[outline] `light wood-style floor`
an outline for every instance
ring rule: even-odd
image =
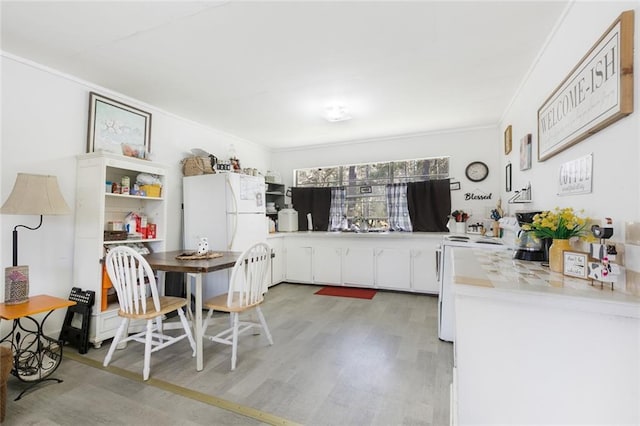
[[[452,367],[452,345],[437,338],[437,297],[380,291],[370,300],[313,295],[321,287],[283,283],[270,289],[262,307],[274,340],[274,346],[269,346],[264,336],[247,334],[240,339],[237,369],[230,372],[230,347],[207,341],[205,345],[205,364],[203,372],[196,372],[188,343],[184,341],[152,354],[151,378],[177,385],[259,410],[299,424],[320,425],[449,425],[449,389]],[[47,383],[28,393],[19,401],[12,401],[25,386],[12,376],[9,380],[6,425],[151,424],[155,425],[248,425],[265,423],[163,389],[66,358],[54,375],[65,380],[62,384]],[[115,353],[111,365],[141,375],[143,345],[134,343]],[[85,357],[102,362],[110,344],[109,340],[99,349],[91,348]],[[226,317],[216,316],[218,325],[226,325]],[[78,355],[76,347],[65,347],[65,353],[72,352]]]

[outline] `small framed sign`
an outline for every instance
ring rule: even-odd
[[[504,151],[505,155],[507,155],[511,152],[512,148],[512,126],[510,125],[505,129],[504,134]]]
[[[592,189],[593,154],[588,155],[562,164],[560,168],[558,186],[558,195],[569,195],[591,193]]]
[[[530,169],[532,166],[532,134],[529,133],[522,138],[520,142],[520,170],[523,171]]]
[[[588,253],[569,251],[563,251],[563,274],[568,276],[575,277],[583,279],[587,279],[588,275]]]

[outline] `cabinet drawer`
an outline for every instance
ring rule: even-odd
[[[109,335],[109,337],[113,337],[121,321],[121,317],[117,315],[119,310],[115,309],[110,311],[102,312],[96,319],[98,325],[97,330],[99,330],[100,335]]]

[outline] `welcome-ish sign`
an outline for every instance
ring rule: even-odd
[[[538,110],[538,161],[543,161],[574,144],[586,138],[623,117],[633,112],[633,50],[634,10],[629,10],[622,13]]]

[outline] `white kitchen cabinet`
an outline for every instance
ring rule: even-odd
[[[167,166],[139,159],[105,153],[92,153],[82,155],[77,158],[77,171],[73,284],[85,290],[95,291],[96,299],[92,314],[89,340],[98,348],[104,340],[114,337],[118,324],[116,319],[118,307],[117,300],[106,301],[106,288],[103,293],[103,261],[107,247],[128,243],[141,243],[153,252],[165,250],[166,221],[166,182]],[[104,234],[108,222],[115,221],[124,222],[125,216],[131,212],[146,216],[148,222],[156,225],[156,237],[151,239],[116,241],[105,241]],[[158,197],[114,194],[106,191],[106,181],[121,183],[124,176],[129,176],[132,188],[139,173],[145,173],[157,176],[162,184],[162,191]]]
[[[513,260],[511,254],[501,250],[475,250],[453,248],[453,294],[455,298],[454,389],[456,393],[452,401],[459,424],[508,425],[592,424],[597,425],[640,425],[639,403],[640,399],[640,298],[630,289],[601,290],[588,281],[552,272],[539,267],[539,263]]]
[[[433,241],[424,245],[424,247],[412,249],[411,252],[411,289],[417,292],[423,292],[437,294],[439,291],[439,284],[437,280],[436,271],[437,266],[436,257],[436,252],[439,242]]]
[[[411,254],[410,249],[384,248],[376,248],[375,269],[375,281],[376,287],[407,290],[411,287],[410,278]]]
[[[270,285],[274,285],[284,281],[285,276],[284,273],[284,266],[285,262],[284,255],[284,243],[282,238],[269,238],[268,242],[272,249],[273,256],[271,260],[271,271],[270,269],[271,276],[271,280]]]
[[[436,250],[442,241],[442,235],[436,234],[431,235],[407,233],[389,234],[352,234],[325,232],[301,232],[297,233],[278,233],[270,239],[282,239],[284,248],[284,276],[287,281],[306,283],[384,288],[410,292],[436,294],[439,290],[436,274]]]
[[[303,283],[312,283],[312,248],[310,245],[286,244],[285,242],[285,259],[286,271],[285,275],[287,281]]]
[[[342,263],[342,277],[344,285],[349,286],[374,286],[374,248],[366,247],[349,246],[343,250]]]
[[[339,247],[318,246],[313,248],[313,283],[323,284],[341,285],[341,271],[342,249]]]

